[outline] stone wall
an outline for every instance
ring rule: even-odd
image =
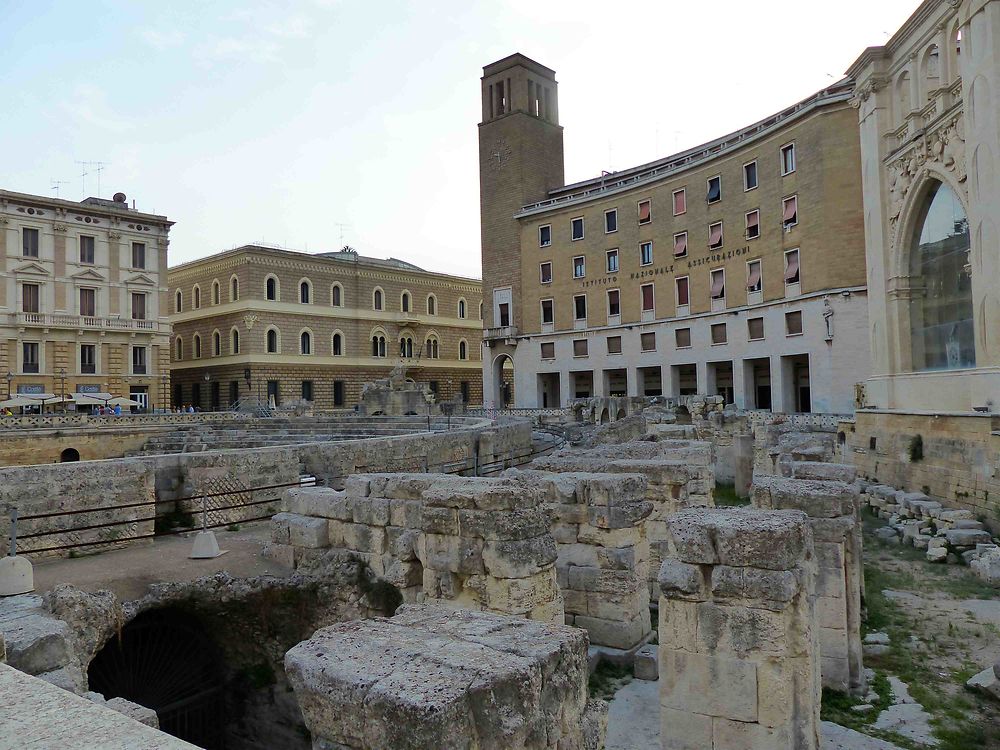
[[[393,618],[346,623],[322,629],[287,653],[284,664],[316,748],[340,748],[344,750],[428,750],[442,748],[475,748],[502,750],[597,750],[604,747],[607,703],[588,700],[587,639],[583,630],[471,612],[452,612],[433,606],[406,606]]]
[[[846,442],[846,458],[857,468],[860,477],[910,492],[921,492],[940,499],[950,507],[968,510],[985,521],[996,531],[1000,530],[1000,477],[995,473],[1000,461],[1000,417],[983,414],[910,414],[876,411],[858,411],[854,421],[841,423],[840,428]]]
[[[584,450],[563,450],[531,462],[531,468],[545,471],[562,472],[595,472],[641,474],[647,479],[646,499],[652,503],[652,511],[646,524],[650,550],[649,585],[651,596],[655,593],[656,575],[663,557],[663,547],[666,541],[666,519],[673,513],[685,508],[696,507],[709,507],[714,505],[714,478],[712,466],[712,445],[698,441],[668,440],[664,441],[637,441],[620,445]]]
[[[803,461],[836,462],[838,458],[835,429],[824,425],[808,425],[787,421],[778,421],[770,423],[760,424],[754,427],[754,459],[753,470],[754,474],[780,474],[779,464],[783,461]]]
[[[645,524],[653,506],[645,497],[646,479],[638,474],[560,473],[510,470],[503,475],[543,489],[552,520],[552,529],[557,551],[557,575],[565,606],[565,623],[587,629],[592,644],[628,650],[641,646],[650,636],[649,592],[648,587],[649,548]]]
[[[820,697],[818,650],[814,626],[813,547],[808,518],[801,512],[737,508],[685,510],[668,519],[670,553],[660,569],[659,652],[662,750],[816,750],[818,744]]]
[[[816,565],[816,608],[823,686],[844,692],[864,690],[865,683],[862,671],[861,617],[863,579],[862,538],[859,491],[855,485],[835,478],[853,481],[853,468],[844,466],[812,462],[790,464],[789,470],[812,478],[788,478],[763,475],[755,476],[752,494],[753,506],[765,509],[799,509],[808,515],[814,538]]]
[[[290,489],[284,494],[288,512],[276,515],[272,521],[274,547],[270,554],[281,555],[288,564],[299,564],[320,550],[330,547],[355,553],[377,575],[400,590],[405,601],[437,600],[453,608],[490,611],[561,624],[564,619],[563,602],[556,578],[556,550],[542,489],[511,478],[477,478],[430,474],[379,474],[351,476],[343,492],[320,487]]]

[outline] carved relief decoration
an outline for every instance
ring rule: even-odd
[[[863,102],[867,101],[870,96],[876,93],[885,86],[885,81],[878,77],[872,76],[859,86],[857,86],[850,100],[850,105],[857,110]]]
[[[245,325],[248,330],[252,330],[253,326],[260,318],[255,314],[248,314],[244,316],[244,321]]]

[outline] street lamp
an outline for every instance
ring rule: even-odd
[[[208,386],[211,380],[211,375],[207,370],[203,376],[206,384],[206,390],[208,390]],[[212,403],[211,399],[211,395],[209,393],[209,404],[211,408]],[[200,407],[202,404],[197,405]]]
[[[6,375],[6,379],[8,387],[7,394],[8,401],[11,397],[12,382],[15,376],[12,372],[8,371]]]
[[[169,380],[169,375],[166,373],[162,373],[161,376],[162,387],[161,394],[161,406],[164,412],[169,411],[169,390],[168,386]]]
[[[58,372],[61,382],[61,388],[60,395],[62,399],[62,411],[65,412],[66,410],[65,397],[65,381],[67,373],[66,368],[61,368]]]

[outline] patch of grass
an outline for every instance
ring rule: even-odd
[[[739,497],[733,485],[716,483],[714,494],[714,501],[716,506],[745,506],[750,504],[749,497],[743,498]]]
[[[616,692],[635,678],[632,665],[614,665],[602,659],[590,676],[588,685],[590,697],[596,699],[611,700]]]
[[[240,530],[240,525],[235,523],[231,524],[229,524],[226,528],[226,530],[232,532],[236,532]]]
[[[155,518],[154,523],[154,533],[159,534],[167,532],[177,528],[190,528],[194,526],[194,520],[192,515],[185,511],[176,509]]]

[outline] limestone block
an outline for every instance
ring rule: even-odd
[[[834,518],[854,513],[858,490],[851,485],[843,482],[798,479],[763,475],[755,476],[751,494],[752,505],[762,508],[802,510],[813,518]]]
[[[636,679],[651,681],[656,681],[658,677],[657,646],[653,644],[648,644],[641,647],[635,652],[634,665],[634,674]]]
[[[483,548],[482,558],[488,573],[499,578],[520,578],[534,575],[551,566],[557,560],[556,544],[552,536],[548,534],[531,539],[506,541],[488,541]]]
[[[390,525],[395,526],[412,529],[417,529],[421,527],[423,506],[420,500],[390,499]]]
[[[660,648],[661,671],[661,705],[666,708],[727,718],[742,722],[756,722],[758,717],[757,696],[757,665],[752,661],[678,651]]]
[[[945,533],[945,537],[949,545],[960,546],[974,546],[980,543],[990,543],[992,540],[989,532],[983,530],[967,529],[950,529]]]
[[[686,602],[665,598],[661,598],[659,609],[658,640],[662,647],[674,650],[696,652],[699,646],[697,630],[698,624],[698,609]]]
[[[758,654],[782,654],[797,645],[788,641],[786,634],[788,620],[782,613],[736,605],[730,606],[710,601],[696,604],[698,644],[699,651],[733,654],[743,657],[752,652]]]
[[[286,490],[284,497],[287,511],[294,514],[343,520],[351,520],[351,511],[347,499],[346,493],[323,487],[297,487]]]
[[[290,517],[294,514],[286,513],[277,513],[271,519],[271,541],[277,544],[290,544],[290,524],[289,526]]]
[[[715,598],[761,599],[773,602],[789,602],[799,591],[798,580],[793,572],[786,570],[775,571],[717,565],[711,569],[711,592]]]
[[[459,523],[462,536],[473,536],[488,540],[504,540],[529,539],[549,533],[550,518],[544,508],[538,507],[531,507],[516,511],[491,511],[477,509],[467,510],[459,510]]]
[[[540,605],[559,600],[561,605],[561,592],[556,584],[554,568],[526,578],[500,579],[486,576],[483,603],[490,611],[514,615],[524,615]]]
[[[366,497],[368,498],[352,498],[352,516],[355,523],[373,526],[387,526],[390,522],[390,500],[385,498]]]
[[[557,522],[552,524],[550,529],[555,541],[561,545],[571,545],[577,542],[578,529],[578,525],[574,523],[561,523]]]
[[[714,747],[713,742],[713,717],[705,715],[661,706],[660,710],[661,738],[661,744],[662,750],[708,750]]]
[[[596,568],[600,567],[598,553],[602,548],[587,544],[572,543],[574,544],[557,544],[557,565],[561,567],[574,566]]]
[[[388,554],[398,560],[407,562],[417,559],[417,546],[420,534],[415,529],[390,526],[386,527]]]
[[[345,481],[344,492],[351,497],[368,497],[372,488],[372,477],[369,475],[350,475]],[[384,479],[381,484],[384,488]]]
[[[827,481],[837,481],[852,484],[856,479],[856,467],[846,464],[815,462],[800,462],[792,461],[790,464],[792,477],[799,479]]]
[[[106,706],[147,726],[157,729],[159,728],[158,718],[156,712],[152,709],[127,700],[121,697],[116,697],[106,701]]]
[[[706,585],[702,569],[697,565],[686,563],[674,558],[663,559],[658,576],[658,584],[664,596],[675,598],[690,598],[696,600],[705,599]]]
[[[304,516],[289,513],[284,515],[289,528],[289,543],[294,547],[298,547],[315,549],[329,546],[329,532],[327,519]]]
[[[645,618],[637,617],[633,620],[625,622],[618,619],[607,619],[596,617],[579,615],[575,617],[575,625],[586,630],[593,644],[623,649],[628,649],[633,647],[649,635],[650,627],[648,613]]]
[[[329,537],[331,546],[364,553],[383,554],[386,548],[387,535],[385,528],[375,527],[359,524],[328,520]]]
[[[0,599],[0,628],[5,640],[7,663],[20,671],[35,675],[60,669],[74,663],[79,670],[79,663],[71,648],[72,633],[67,623],[52,616],[45,606],[42,597],[35,594],[24,594]]]
[[[424,507],[419,528],[423,531],[428,533],[450,535],[459,535],[458,510],[453,508],[433,507]]]

